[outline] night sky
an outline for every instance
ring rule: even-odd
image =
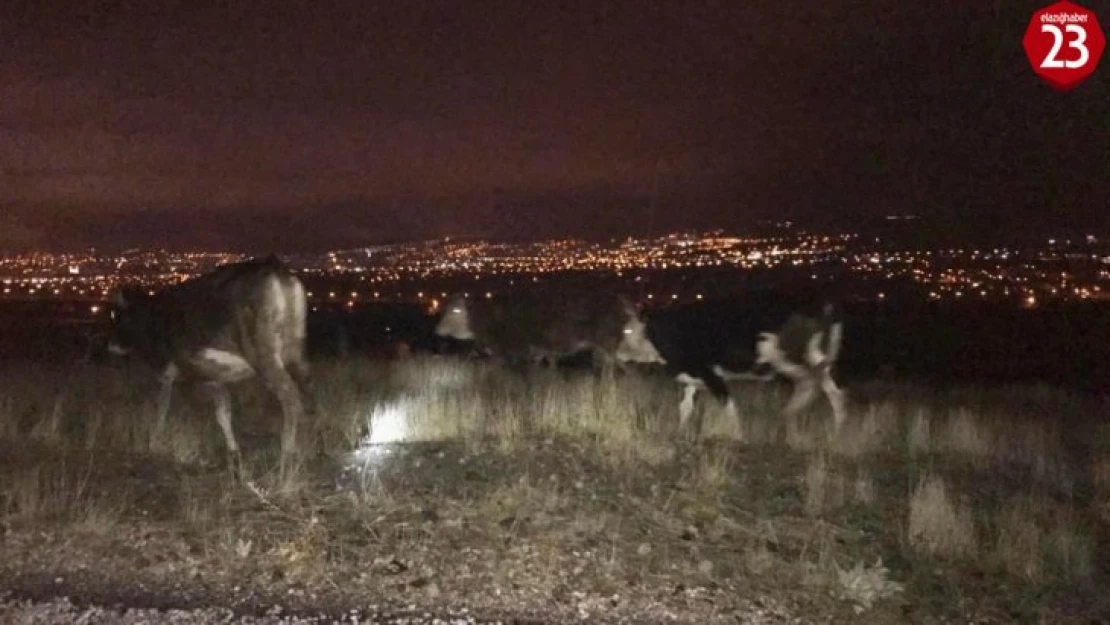
[[[0,11],[0,249],[155,246],[292,251],[439,235],[499,237],[610,236],[680,228],[743,228],[760,218],[781,216],[848,229],[885,213],[920,213],[939,230],[969,235],[1068,225],[1103,230],[1110,222],[1110,58],[1075,92],[1056,93],[1032,73],[1020,44],[1030,13],[1047,2],[768,2],[431,2],[251,2],[220,10],[199,8],[195,2],[72,3],[16,0]],[[1106,1],[1085,3],[1108,25],[1110,10]]]

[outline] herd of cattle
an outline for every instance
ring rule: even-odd
[[[629,363],[654,363],[683,385],[679,413],[682,426],[690,419],[698,390],[708,390],[732,416],[738,414],[726,380],[742,378],[768,380],[780,374],[793,384],[793,394],[784,411],[793,415],[811,403],[819,388],[829,400],[837,427],[845,418],[844,396],[831,375],[842,344],[843,326],[838,306],[828,300],[757,293],[740,301],[706,301],[646,312],[626,297],[593,291],[552,289],[489,299],[453,298],[446,303],[433,331],[441,340],[461,341],[512,365],[556,361],[577,354],[591,354],[596,365],[626,369]],[[257,375],[281,402],[284,419],[282,442],[283,457],[294,449],[297,422],[312,409],[306,348],[309,309],[302,281],[273,256],[226,266],[153,294],[124,290],[115,295],[109,351],[139,355],[161,375],[161,389],[157,404],[159,425],[166,418],[175,381],[184,376],[197,380],[210,393],[233,463],[239,463],[239,447],[234,434],[227,385]]]

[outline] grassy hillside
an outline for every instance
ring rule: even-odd
[[[301,459],[290,472],[277,473],[279,406],[252,381],[236,386],[235,426],[246,455],[248,482],[237,485],[224,468],[224,445],[209,404],[197,390],[181,386],[164,432],[151,427],[156,380],[144,370],[105,365],[12,368],[0,374],[0,519],[4,534],[0,585],[31,596],[57,591],[73,597],[171,606],[218,602],[255,613],[280,600],[290,610],[341,612],[353,608],[437,610],[466,604],[475,614],[616,620],[620,618],[706,623],[796,617],[815,622],[1086,622],[1110,614],[1106,593],[1110,510],[1110,428],[1105,407],[1092,399],[1039,387],[933,389],[888,383],[850,387],[850,420],[834,433],[827,404],[818,403],[797,422],[779,416],[789,391],[783,385],[736,384],[742,423],[729,422],[711,399],[698,398],[704,436],[677,430],[678,385],[652,373],[510,372],[490,364],[421,357],[398,363],[352,360],[317,363],[314,371],[319,413],[300,428]]]

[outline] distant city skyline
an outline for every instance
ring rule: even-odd
[[[507,289],[570,277],[608,281],[608,288],[630,290],[649,303],[699,299],[771,279],[795,285],[835,285],[857,297],[885,300],[888,295],[930,300],[1005,301],[1028,308],[1052,301],[1110,300],[1110,245],[1092,236],[1073,239],[1042,239],[1036,247],[970,246],[943,248],[900,247],[854,233],[826,234],[782,230],[769,236],[739,236],[722,233],[673,233],[664,237],[634,238],[604,243],[567,239],[520,243],[498,243],[481,240],[445,241],[383,245],[286,256],[287,263],[309,283],[308,299],[315,305],[350,308],[381,301],[415,301],[427,306],[438,307],[448,291],[472,291],[475,296],[491,297]],[[241,254],[222,252],[177,253],[165,250],[144,250],[124,254],[92,253],[0,255],[0,301],[91,301],[91,315],[103,312],[97,305],[124,283],[154,291],[243,258]]]
[[[742,228],[762,218],[789,218],[847,227],[892,213],[917,213],[939,235],[974,237],[1035,233],[1047,228],[1107,228],[1109,81],[1104,67],[1072,93],[1053,92],[1030,69],[1020,41],[1036,2],[931,4],[873,0],[867,3],[669,3],[530,5],[422,0],[389,6],[346,0],[322,8],[265,2],[238,9],[155,2],[118,7],[65,0],[55,3],[18,3],[0,22],[0,137],[0,250],[151,246],[269,250],[315,250],[394,240],[465,234],[492,238],[605,237],[683,229]]]

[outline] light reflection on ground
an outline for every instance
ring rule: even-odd
[[[379,466],[389,458],[399,453],[404,442],[408,439],[411,401],[405,398],[394,401],[382,402],[375,406],[367,420],[369,433],[360,440],[357,448],[351,454],[348,468],[366,471]]]
[[[382,403],[375,407],[369,418],[369,434],[362,443],[368,445],[379,445],[385,443],[405,442],[408,434],[411,402],[405,398],[395,401]]]

